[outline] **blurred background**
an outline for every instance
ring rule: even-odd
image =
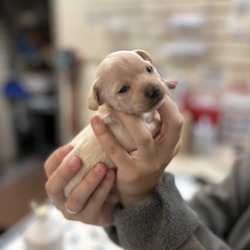
[[[200,0],[181,1],[159,0],[155,1],[145,0],[132,1],[96,0],[0,0],[0,191],[0,227],[2,231],[12,226],[29,212],[29,202],[33,200],[42,201],[46,199],[44,188],[45,178],[43,167],[44,160],[55,148],[67,142],[88,123],[91,113],[87,108],[87,98],[98,64],[109,53],[118,50],[144,49],[150,53],[158,70],[165,78],[179,80],[176,89],[172,91],[173,97],[185,119],[183,134],[183,146],[181,151],[171,164],[168,170],[193,177],[203,183],[219,182],[231,168],[234,158],[249,147],[250,137],[250,0],[222,0],[218,1]]]

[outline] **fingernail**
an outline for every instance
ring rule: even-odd
[[[63,151],[66,153],[70,152],[73,148],[73,146],[69,144],[68,144],[63,147]]]
[[[91,124],[93,121],[94,126],[96,124],[100,124],[101,120],[100,119],[96,114],[95,116],[91,117]]]
[[[106,128],[104,124],[98,116],[95,116],[91,118],[91,125],[93,129],[96,134],[101,134],[105,132],[106,130]]]
[[[68,162],[68,167],[74,170],[76,170],[80,168],[81,164],[81,163],[80,159],[74,156],[70,158]]]
[[[103,175],[104,173],[104,166],[103,168],[102,164],[97,164],[95,168],[95,173],[99,175]]]

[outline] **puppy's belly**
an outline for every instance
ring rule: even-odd
[[[78,173],[70,180],[64,189],[64,194],[67,198],[72,191],[82,180],[87,174],[90,170],[92,168],[99,162],[103,162],[107,167],[111,168],[115,167],[113,163],[107,155],[103,150],[92,129],[89,124],[85,129],[80,132],[70,143],[70,145],[74,146],[73,150],[66,156],[64,160],[68,160],[70,156],[75,156],[79,157],[82,161],[82,166]]]

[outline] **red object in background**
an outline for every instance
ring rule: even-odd
[[[187,98],[186,108],[192,115],[193,121],[194,123],[198,122],[201,118],[202,117],[209,117],[212,124],[217,125],[218,125],[221,111],[221,106],[219,101],[214,98],[210,96],[189,96],[188,100]]]

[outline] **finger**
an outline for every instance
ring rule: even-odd
[[[46,175],[48,176],[46,177],[50,177],[53,173],[60,165],[62,162],[64,158],[73,148],[74,147],[68,144],[66,145],[61,147],[54,151],[49,157],[46,161],[44,165]]]
[[[180,149],[182,145],[182,141],[181,138],[180,138],[176,145],[174,150],[173,153],[173,157],[177,154]]]
[[[91,125],[96,136],[98,140],[102,146],[104,150],[112,160],[116,166],[120,166],[121,168],[126,166],[130,166],[132,161],[131,156],[124,149],[117,140],[111,133],[106,126],[99,118],[98,116],[95,116],[91,118]]]
[[[158,154],[158,159],[164,163],[166,165],[168,164],[171,159],[172,159],[179,149],[180,145],[181,132],[183,121],[182,115],[181,115],[176,106],[170,98],[167,95],[162,106],[158,110],[161,117],[162,122],[163,120],[161,131],[159,137],[156,138],[156,146]]]
[[[180,114],[180,113],[177,106],[173,101],[170,96],[166,95],[165,95],[163,103],[158,109],[158,111],[161,117],[163,122],[167,124],[169,120],[169,117],[167,116],[173,117],[177,115],[175,114]]]
[[[110,169],[109,169],[106,174],[105,177],[92,195],[89,200],[87,204],[84,208],[84,213],[88,214],[91,220],[92,215],[94,217],[96,217],[97,214],[99,214],[107,200],[110,194],[112,188],[114,184],[115,178],[115,174],[114,170]]]
[[[114,205],[118,203],[120,198],[119,197],[119,192],[117,188],[116,188],[114,184],[113,187],[112,187],[110,192],[109,195],[106,200],[108,202],[106,203],[112,204]]]
[[[139,116],[128,114],[116,111],[114,111],[116,115],[120,120],[126,128],[131,136],[135,142],[136,147],[139,155],[143,157],[146,160],[151,158],[152,156],[152,152],[154,152],[154,140],[152,135],[145,123],[145,121]]]
[[[158,156],[159,160],[163,160],[163,164],[162,167],[165,168],[168,166],[171,161],[176,155],[179,151],[181,147],[182,143],[181,139],[179,139],[179,141],[175,144],[177,145],[173,146],[170,150],[166,149],[164,155],[161,155],[161,154]]]
[[[157,144],[162,146],[162,144],[168,143],[171,148],[171,145],[177,143],[180,137],[182,125],[183,125],[183,118],[174,102],[173,102],[169,96],[165,96],[163,104],[161,106],[158,110],[159,113],[162,121],[162,126],[160,134],[157,138],[156,141]]]
[[[66,185],[73,176],[80,170],[81,166],[81,160],[74,156],[72,157],[71,157],[67,160],[62,162],[62,163],[59,167],[51,176],[46,183],[45,187],[48,195],[53,201],[55,205],[59,205],[60,203],[64,201],[64,197],[63,190]]]
[[[86,176],[78,186],[72,191],[67,200],[67,206],[70,210],[79,212],[85,205],[95,190],[103,179],[107,171],[107,170],[104,164],[100,163],[98,163]]]

